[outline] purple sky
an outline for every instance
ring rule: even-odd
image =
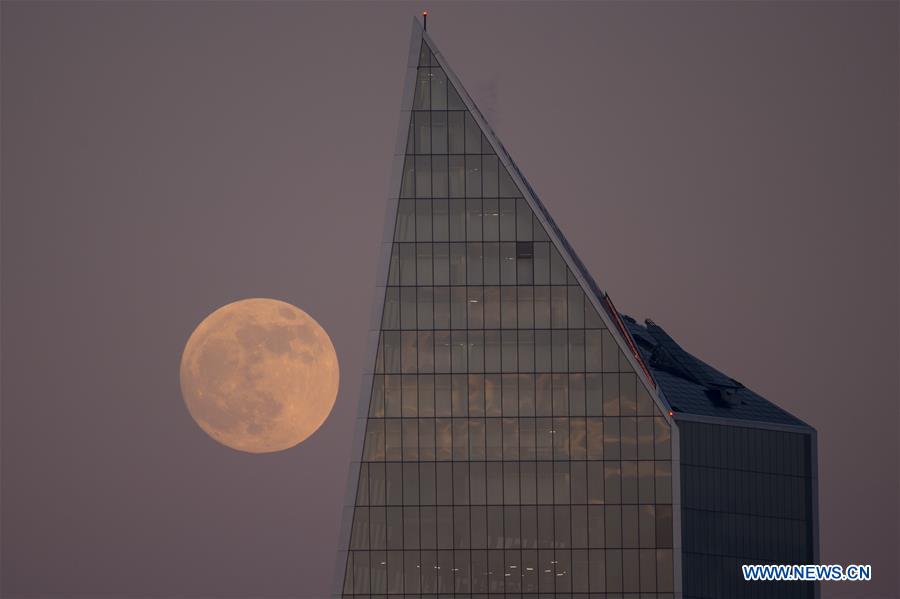
[[[317,597],[330,590],[371,301],[410,28],[420,4],[2,2],[2,564],[2,597]],[[872,563],[874,582],[825,587],[824,597],[897,597],[898,546],[898,72],[898,3],[620,3],[431,5],[428,29],[596,279],[624,313],[657,321],[689,350],[806,421],[819,430],[822,563]],[[331,419],[310,440],[288,452],[266,455],[234,453],[211,440],[191,421],[178,390],[178,365],[183,344],[200,319],[222,304],[254,295],[283,299],[309,312],[329,331],[341,360],[342,388]]]

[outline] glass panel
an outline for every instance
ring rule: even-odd
[[[669,425],[662,416],[654,418],[655,452],[655,456],[657,460],[666,460],[671,458],[671,435]]]
[[[459,199],[448,199],[449,215],[449,235],[450,241],[465,241],[465,200]]]
[[[556,247],[551,244],[550,246],[551,252],[550,256],[551,260],[551,284],[556,285],[565,285],[567,280],[568,269]]]
[[[516,372],[518,369],[518,342],[516,331],[503,331],[501,335],[501,368],[503,372]]]
[[[623,590],[622,569],[622,550],[611,549],[606,551],[606,560],[607,590],[614,592],[620,592]]]
[[[415,241],[415,204],[414,200],[408,199],[400,199],[398,202],[398,211],[395,235],[395,240],[404,242]]]
[[[413,113],[414,121],[414,150],[416,154],[431,154],[431,112],[426,112],[418,111]]]
[[[487,450],[486,456],[488,460],[503,460],[503,442],[502,421],[498,418],[488,418],[485,422],[485,431]],[[495,468],[488,468],[488,503],[503,503],[502,481],[503,477],[503,473],[498,462]],[[495,489],[499,494],[494,497],[495,501],[491,501],[492,483],[498,485]],[[491,479],[492,474],[498,478]]]
[[[468,199],[466,202],[466,232],[468,241],[480,241],[483,236],[482,222],[483,220],[481,199]]]
[[[446,198],[449,194],[449,173],[448,158],[445,156],[434,156],[432,159],[432,196],[436,198]],[[435,239],[437,239],[437,233],[435,233]]]
[[[482,181],[484,197],[497,197],[498,193],[498,160],[496,155],[491,154],[489,155],[484,155],[482,160],[483,176]]]
[[[416,171],[415,175],[416,179],[415,196],[418,198],[431,198],[431,156],[417,156],[415,160],[416,167]]]
[[[449,246],[449,253],[450,285],[465,285],[466,281],[466,244],[460,243],[451,243]]]
[[[419,61],[418,66],[428,66],[432,64],[433,58],[432,52],[428,45],[423,41],[420,47]]]
[[[499,244],[495,242],[487,242],[483,244],[483,281],[485,285],[498,285],[500,282],[500,267]]]
[[[549,258],[550,244],[546,243],[534,243],[534,283],[537,285],[548,285],[550,282],[550,269]]]
[[[656,543],[656,522],[655,507],[652,505],[642,505],[639,509],[639,543],[640,547],[655,547]]]
[[[671,481],[672,473],[671,462],[659,461],[655,463],[656,473],[655,487],[656,491],[656,499],[657,503],[671,503],[672,499],[671,486]]]
[[[604,493],[607,502],[613,504],[620,503],[622,499],[621,494],[621,467],[619,462],[604,462],[603,466],[604,474]]]
[[[469,285],[481,285],[483,282],[483,244],[479,242],[466,243],[466,283]]]
[[[465,154],[465,113],[460,111],[455,111],[447,113],[449,153],[454,154]]]
[[[466,287],[466,294],[467,320],[469,328],[476,329],[484,328],[484,287]]]
[[[407,298],[407,292],[412,292],[416,294],[416,302],[415,306],[409,306],[411,314],[409,314],[407,322],[413,326],[403,328],[433,329],[434,308],[434,289],[431,287],[420,287],[416,288],[403,288],[405,303],[412,298]],[[406,304],[402,307],[407,308]]]
[[[465,155],[466,173],[466,197],[471,198],[478,198],[482,196],[482,176],[481,155]]]
[[[532,212],[526,201],[521,197],[516,200],[516,239],[519,241],[530,241],[533,239],[532,234]],[[502,187],[502,175],[506,172],[504,168],[501,172],[501,189]]]
[[[620,421],[621,459],[633,460],[637,458],[637,445],[636,418],[622,417]]]
[[[418,420],[418,442],[420,459],[428,461],[436,459],[435,448],[435,422],[432,418]]]
[[[465,152],[468,154],[481,154],[481,133],[471,114],[467,111],[465,114]]]
[[[486,241],[499,241],[499,214],[498,199],[493,197],[485,190],[485,197],[482,201],[483,227],[483,239]],[[489,157],[482,157],[486,159]]]
[[[543,329],[550,328],[551,324],[551,287],[533,287],[534,299],[534,327]]]
[[[449,198],[461,198],[465,197],[465,180],[466,176],[465,165],[465,158],[460,155],[451,155],[448,159],[449,183]]]
[[[500,245],[500,283],[503,285],[514,285],[516,282],[516,244],[512,242],[502,242]],[[514,323],[508,326],[515,327]]]
[[[431,112],[431,152],[434,154],[447,154],[449,149],[448,140],[448,112]]]
[[[558,286],[550,287],[551,293],[551,327],[557,329],[562,328],[566,328],[568,323],[567,314],[567,292],[566,287]]]
[[[603,430],[604,447],[603,451],[606,459],[611,460],[616,460],[621,459],[621,453],[619,419],[607,417],[603,419]]]
[[[503,430],[503,456],[505,460],[514,460],[519,458],[519,421],[514,418],[504,418],[502,422]]]
[[[520,195],[519,191],[506,168],[502,166],[498,169],[499,179],[499,185],[498,189],[500,197],[516,197]],[[530,209],[527,208],[529,220],[529,230],[530,228],[530,218],[531,214]],[[532,238],[529,231],[528,239]],[[522,239],[521,235],[518,239]]]
[[[533,233],[535,241],[546,242],[550,241],[545,231],[538,218],[537,214],[533,215],[532,223]]]
[[[549,330],[536,330],[534,333],[535,370],[535,372],[551,372],[551,335]],[[545,413],[549,414],[549,400],[547,403],[548,409]]]
[[[502,198],[499,200],[500,222],[500,241],[516,241],[516,200],[512,198]]]
[[[431,110],[443,110],[447,108],[447,79],[446,75],[440,67],[430,69],[431,83]]]
[[[416,87],[413,104],[413,110],[426,110],[430,108],[430,74],[429,69],[425,68],[418,69]]]
[[[460,110],[466,108],[463,102],[458,94],[456,89],[448,82],[448,109],[453,110]]]
[[[501,390],[500,375],[496,374],[492,374],[484,376],[484,412],[487,417],[496,417],[501,415]]]
[[[382,329],[400,329],[400,289],[396,287],[388,287],[385,291],[385,300],[382,321]]]
[[[588,498],[588,503],[595,504],[600,504],[604,503],[604,471],[602,462],[587,462]]]
[[[409,198],[414,197],[415,183],[415,163],[413,157],[407,157],[405,161],[402,174],[400,196],[402,198]],[[411,127],[410,135],[414,134]]]

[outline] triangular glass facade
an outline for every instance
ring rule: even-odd
[[[671,428],[643,381],[598,312],[596,292],[582,286],[567,264],[579,264],[565,243],[558,247],[544,228],[529,190],[521,189],[494,150],[502,148],[489,131],[482,131],[466,92],[457,89],[424,38],[422,42],[399,194],[380,331],[342,590],[345,597],[520,597],[525,598],[674,597]]]

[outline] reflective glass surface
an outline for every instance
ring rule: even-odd
[[[679,422],[682,473],[683,589],[685,598],[731,597],[736,599],[760,597],[812,598],[815,590],[812,583],[788,582],[744,582],[740,568],[741,564],[814,564],[812,503],[814,488],[812,478],[810,437],[804,433],[690,422]]]
[[[343,591],[347,597],[464,597],[669,598],[673,592],[673,567],[671,434],[667,423],[577,280],[427,45],[423,43],[399,201]]]

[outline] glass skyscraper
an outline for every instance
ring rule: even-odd
[[[536,599],[813,596],[815,588],[741,582],[739,563],[811,563],[815,557],[815,437],[812,429],[685,352],[652,321],[642,325],[619,313],[595,283],[429,37],[417,24],[411,46],[401,125],[372,344],[372,371],[365,384],[357,440],[342,542],[337,596],[360,598],[510,597]]]

